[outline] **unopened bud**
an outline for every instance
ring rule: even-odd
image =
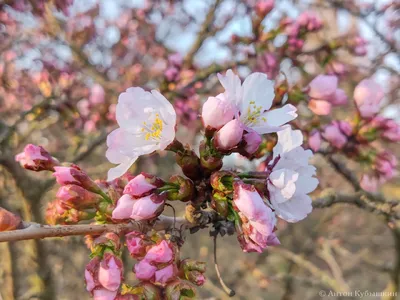
[[[215,172],[211,175],[210,180],[211,185],[214,189],[223,192],[233,191],[233,187],[234,173],[233,173],[229,171],[217,171],[219,172]]]
[[[200,178],[201,174],[200,161],[196,154],[191,150],[185,150],[185,151],[177,153],[176,158],[177,163],[181,168],[183,173],[188,177],[194,180]]]
[[[83,171],[76,165],[72,165],[71,167],[66,167],[58,166],[54,167],[55,171],[52,175],[56,177],[56,181],[61,185],[66,185],[71,184],[78,185],[91,192],[98,193],[101,191],[100,187]]]
[[[96,206],[100,202],[102,198],[98,195],[88,191],[81,187],[73,184],[69,184],[61,187],[60,188],[57,193],[56,196],[61,202],[64,207],[71,208],[79,209],[90,208]]]
[[[177,175],[171,176],[169,182],[179,186],[179,189],[175,190],[168,191],[167,196],[169,200],[179,200],[183,202],[185,202],[189,201],[193,198],[194,194],[194,185],[192,181],[192,180],[184,178],[184,177]]]
[[[189,282],[185,280],[175,280],[167,285],[165,289],[165,300],[186,299],[196,299],[196,290],[194,286]]]
[[[212,196],[212,200],[211,204],[214,210],[218,212],[217,213],[226,218],[228,215],[229,211],[229,207],[228,200],[225,194],[225,193],[218,191],[214,190]]]
[[[37,172],[45,170],[50,171],[54,171],[55,166],[59,165],[59,162],[48,153],[43,147],[34,145],[33,144],[29,144],[25,146],[25,147],[23,152],[16,155],[15,160],[20,163],[23,168]]]

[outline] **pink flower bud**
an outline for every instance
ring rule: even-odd
[[[171,281],[176,278],[177,274],[177,270],[175,265],[173,264],[171,264],[166,267],[158,270],[155,273],[155,282],[160,284],[164,285],[168,282]]]
[[[343,148],[344,146],[347,142],[347,138],[345,134],[341,131],[337,123],[333,123],[325,127],[325,128],[322,134],[323,137],[333,146],[339,149]]]
[[[122,261],[111,253],[105,253],[105,254],[100,264],[98,272],[98,279],[101,285],[108,290],[113,291],[117,291],[121,283],[122,271]]]
[[[216,148],[223,150],[229,150],[235,147],[241,140],[243,136],[243,124],[237,119],[235,119],[230,121],[226,124],[219,130],[215,136],[215,140],[214,140]]]
[[[399,142],[400,140],[400,125],[395,121],[391,119],[387,119],[384,121],[386,121],[383,128],[382,129],[382,137],[392,142]]]
[[[95,182],[91,180],[89,176],[78,167],[75,164],[70,167],[54,167],[55,171],[52,175],[56,177],[57,184],[64,185],[73,184],[78,185],[92,192],[97,193],[101,191],[99,187]]]
[[[322,140],[321,139],[321,135],[319,131],[317,130],[315,130],[310,134],[308,142],[310,148],[315,152],[317,152],[320,148]]]
[[[138,262],[134,267],[134,269],[136,276],[139,280],[152,280],[154,277],[157,268],[149,263],[146,259],[144,259]]]
[[[384,152],[379,153],[376,158],[375,165],[376,169],[385,180],[388,180],[394,177],[396,173],[397,160],[394,154],[388,151],[384,151]]]
[[[169,68],[165,70],[164,74],[167,80],[170,81],[175,81],[179,79],[179,70],[177,68],[173,67],[169,67]]]
[[[91,93],[90,95],[89,102],[94,105],[104,103],[105,99],[105,92],[102,86],[98,84],[94,84],[91,89]]]
[[[152,219],[158,216],[164,209],[165,197],[159,195],[154,194],[137,199],[134,203],[130,217],[131,219],[138,220],[145,220]]]
[[[124,219],[129,219],[132,213],[132,211],[134,204],[139,200],[134,199],[131,195],[125,194],[117,201],[117,204],[115,208],[112,213],[112,218],[117,220]]]
[[[342,105],[346,105],[348,101],[348,98],[344,90],[340,89],[337,89],[335,92],[335,94],[332,99],[331,102],[333,105],[338,106]]]
[[[83,208],[88,208],[96,205],[101,199],[99,195],[92,193],[77,185],[70,184],[70,185],[61,186],[56,195],[56,196],[61,202],[64,207],[80,209]]]
[[[175,53],[168,56],[168,60],[169,64],[173,65],[174,66],[180,68],[183,62],[183,58],[181,54],[179,53]]]
[[[127,246],[128,250],[132,257],[136,258],[143,257],[146,253],[146,251],[147,243],[145,242],[143,233],[135,231],[133,231],[125,235],[126,241]]]
[[[319,100],[328,100],[335,94],[338,84],[338,80],[336,76],[328,75],[319,75],[313,79],[309,84],[309,89],[308,94],[311,98]]]
[[[384,92],[380,85],[375,82],[374,80],[370,79],[364,79],[357,85],[354,91],[354,98],[359,111],[361,116],[365,118],[369,118],[372,117],[379,112],[382,100],[384,96]]]
[[[235,109],[232,103],[226,99],[223,94],[220,94],[216,97],[209,97],[207,101],[204,104],[202,110],[202,116],[203,124],[205,128],[209,127],[219,129],[233,119],[235,113]]]
[[[100,258],[96,256],[87,264],[85,270],[85,274],[86,288],[88,292],[92,292],[96,287],[100,285],[100,284],[98,280],[98,272],[100,264]]]
[[[128,194],[134,197],[141,197],[157,188],[158,187],[162,186],[163,182],[163,181],[154,176],[146,174],[147,173],[141,173],[128,182],[124,189],[124,194]]]
[[[103,289],[97,289],[93,291],[93,299],[96,300],[114,300],[117,295],[117,291],[111,291],[107,289],[101,288]]]
[[[23,152],[15,156],[15,160],[20,163],[21,166],[26,169],[38,172],[43,170],[54,171],[54,166],[56,166],[60,163],[57,160],[50,156],[50,155],[43,147],[34,145],[33,144],[29,144],[25,146],[25,147]]]
[[[313,99],[309,101],[308,106],[311,111],[318,115],[329,115],[331,111],[332,105],[328,101],[318,100],[313,100]]]
[[[264,18],[274,7],[274,0],[258,0],[258,1],[255,6],[255,10],[256,14],[262,18]]]
[[[168,263],[172,261],[174,257],[173,249],[171,245],[166,241],[162,240],[159,244],[152,247],[147,253],[145,257],[145,260],[156,263]]]
[[[256,132],[252,131],[243,135],[244,141],[246,142],[245,151],[249,154],[251,155],[255,153],[258,149],[262,141],[262,139],[260,135]]]

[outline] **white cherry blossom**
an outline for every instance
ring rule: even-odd
[[[148,92],[138,87],[127,88],[125,93],[120,94],[116,108],[116,118],[120,127],[109,134],[107,141],[108,151],[107,149],[106,156],[111,163],[118,164],[118,166],[110,169],[108,173],[108,181],[112,180],[124,174],[139,156],[152,153],[154,151],[163,150],[174,140],[175,136],[176,114],[170,102],[161,94],[155,90]]]
[[[318,185],[318,180],[314,177],[316,168],[308,163],[313,154],[311,150],[305,150],[300,146],[303,142],[303,137],[300,130],[293,131],[289,126],[285,126],[283,130],[278,132],[278,142],[273,150],[274,158],[270,163],[269,167],[272,168],[267,184],[272,206],[279,217],[289,222],[297,222],[305,218],[312,210],[312,200],[307,194],[313,191]]]
[[[219,80],[225,89],[224,96],[236,106],[236,116],[242,123],[248,132],[253,131],[262,134],[276,132],[282,130],[281,126],[297,117],[296,109],[293,105],[288,104],[276,109],[270,110],[274,97],[274,82],[268,79],[265,74],[256,72],[249,75],[242,84],[240,79],[232,70],[228,70],[225,75],[218,74]]]

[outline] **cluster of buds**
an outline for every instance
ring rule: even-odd
[[[128,182],[123,191],[123,195],[118,200],[115,208],[112,213],[112,218],[115,220],[124,220],[128,219],[139,220],[146,220],[155,218],[163,211],[166,198],[164,194],[157,193],[158,188],[164,185],[164,182],[160,179],[154,176],[143,173],[141,173]]]
[[[162,290],[167,299],[178,299],[182,296],[186,296],[189,298],[194,298],[196,294],[193,284],[200,286],[204,284],[205,278],[203,274],[205,271],[205,263],[192,260],[191,259],[179,260],[179,249],[174,243],[166,240],[160,236],[153,236],[151,239],[144,234],[139,232],[134,231],[126,234],[126,241],[127,247],[132,257],[138,260],[134,267],[136,278],[140,281],[139,286],[148,285],[152,286],[157,290],[156,297],[150,299],[162,299],[158,297]],[[127,288],[127,294],[135,294],[138,290],[135,288]],[[189,295],[184,293],[186,293],[190,291]]]
[[[295,21],[289,18],[284,19],[281,24],[285,29],[284,30],[288,37],[288,42],[287,40],[288,47],[289,52],[298,52],[302,50],[304,43],[304,36],[308,33],[317,31],[321,29],[323,25],[321,19],[311,12],[306,11],[301,13]]]
[[[361,160],[366,161],[371,165],[372,170],[365,174],[363,174],[360,183],[361,187],[365,190],[371,192],[376,192],[380,185],[389,180],[393,178],[397,173],[396,169],[398,162],[394,154],[389,151],[383,151],[376,153],[374,151],[370,151],[367,155],[361,158]]]
[[[107,233],[97,238],[93,241],[91,246],[92,252],[92,258],[85,268],[85,278],[87,291],[91,293],[94,299],[103,300],[109,299],[111,300],[115,299],[123,280],[123,264],[118,254],[120,249],[120,245],[119,236],[113,233]]]
[[[49,203],[46,212],[46,221],[50,224],[67,224],[76,223],[82,220],[87,220],[92,219],[95,215],[97,210],[100,209],[102,203],[106,203],[111,204],[110,201],[99,186],[82,170],[77,165],[72,165],[68,167],[64,166],[55,166],[53,175],[61,186],[56,194],[56,200]]]

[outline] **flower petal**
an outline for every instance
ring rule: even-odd
[[[261,107],[261,112],[269,109],[275,96],[274,89],[274,82],[268,79],[267,75],[263,73],[256,72],[249,75],[245,80],[242,87],[243,89],[243,99],[241,107],[241,111],[244,116],[252,104],[253,101],[257,107]]]

